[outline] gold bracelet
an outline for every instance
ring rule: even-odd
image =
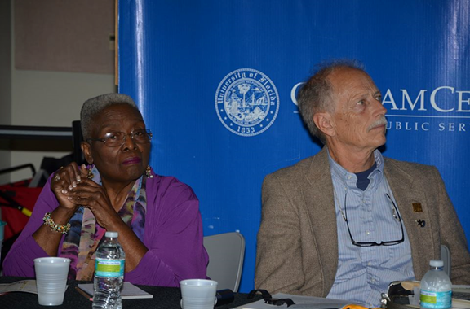
[[[69,232],[70,228],[70,223],[68,223],[65,225],[59,225],[55,223],[51,217],[51,213],[50,212],[46,212],[45,216],[43,217],[44,225],[48,225],[51,229],[53,231],[58,232],[62,234],[66,234]]]

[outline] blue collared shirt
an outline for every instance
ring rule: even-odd
[[[387,292],[389,283],[393,281],[404,281],[415,280],[412,262],[410,245],[404,224],[399,220],[393,203],[396,203],[384,173],[384,159],[380,152],[376,149],[375,154],[376,168],[369,176],[370,182],[365,192],[357,188],[357,178],[355,174],[349,172],[339,165],[329,156],[330,170],[335,192],[335,207],[338,235],[338,246],[339,252],[338,267],[333,285],[327,298],[344,299],[370,307],[380,307],[381,293]],[[357,247],[353,245],[350,237],[345,219],[346,213],[352,237],[357,242],[377,242],[401,240],[401,225],[403,224],[404,242],[390,246]]]

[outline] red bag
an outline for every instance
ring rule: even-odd
[[[40,193],[43,188],[41,187],[28,187],[29,181],[22,181],[12,184],[0,186],[0,206],[2,206],[2,220],[7,222],[7,224],[4,228],[4,241],[21,232],[28,221],[33,209],[33,208]]]

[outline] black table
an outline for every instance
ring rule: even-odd
[[[138,286],[142,289],[153,295],[153,299],[123,299],[123,308],[141,309],[180,309],[180,302],[181,296],[180,289],[175,287]],[[36,294],[13,292],[0,296],[0,308],[19,309],[44,309],[49,307],[39,305]],[[79,293],[75,288],[79,283],[74,281],[68,281],[68,288],[65,293],[63,305],[58,306],[54,306],[50,308],[58,308],[91,309],[92,302]],[[236,293],[233,303],[220,305],[216,305],[215,309],[222,309],[235,308],[244,304],[260,300],[261,296],[256,295],[254,299],[247,299],[248,294]],[[33,278],[5,277],[0,277],[0,283],[7,283],[30,279]]]

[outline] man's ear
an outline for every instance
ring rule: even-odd
[[[91,154],[91,145],[87,142],[82,142],[81,145],[82,151],[84,155],[85,159],[86,160],[88,164],[93,164],[93,158]]]
[[[336,130],[335,132],[335,127],[334,122],[330,113],[326,112],[318,112],[320,113],[316,113],[313,117],[313,120],[319,130],[325,134],[327,136],[331,136],[329,137],[335,136]]]

